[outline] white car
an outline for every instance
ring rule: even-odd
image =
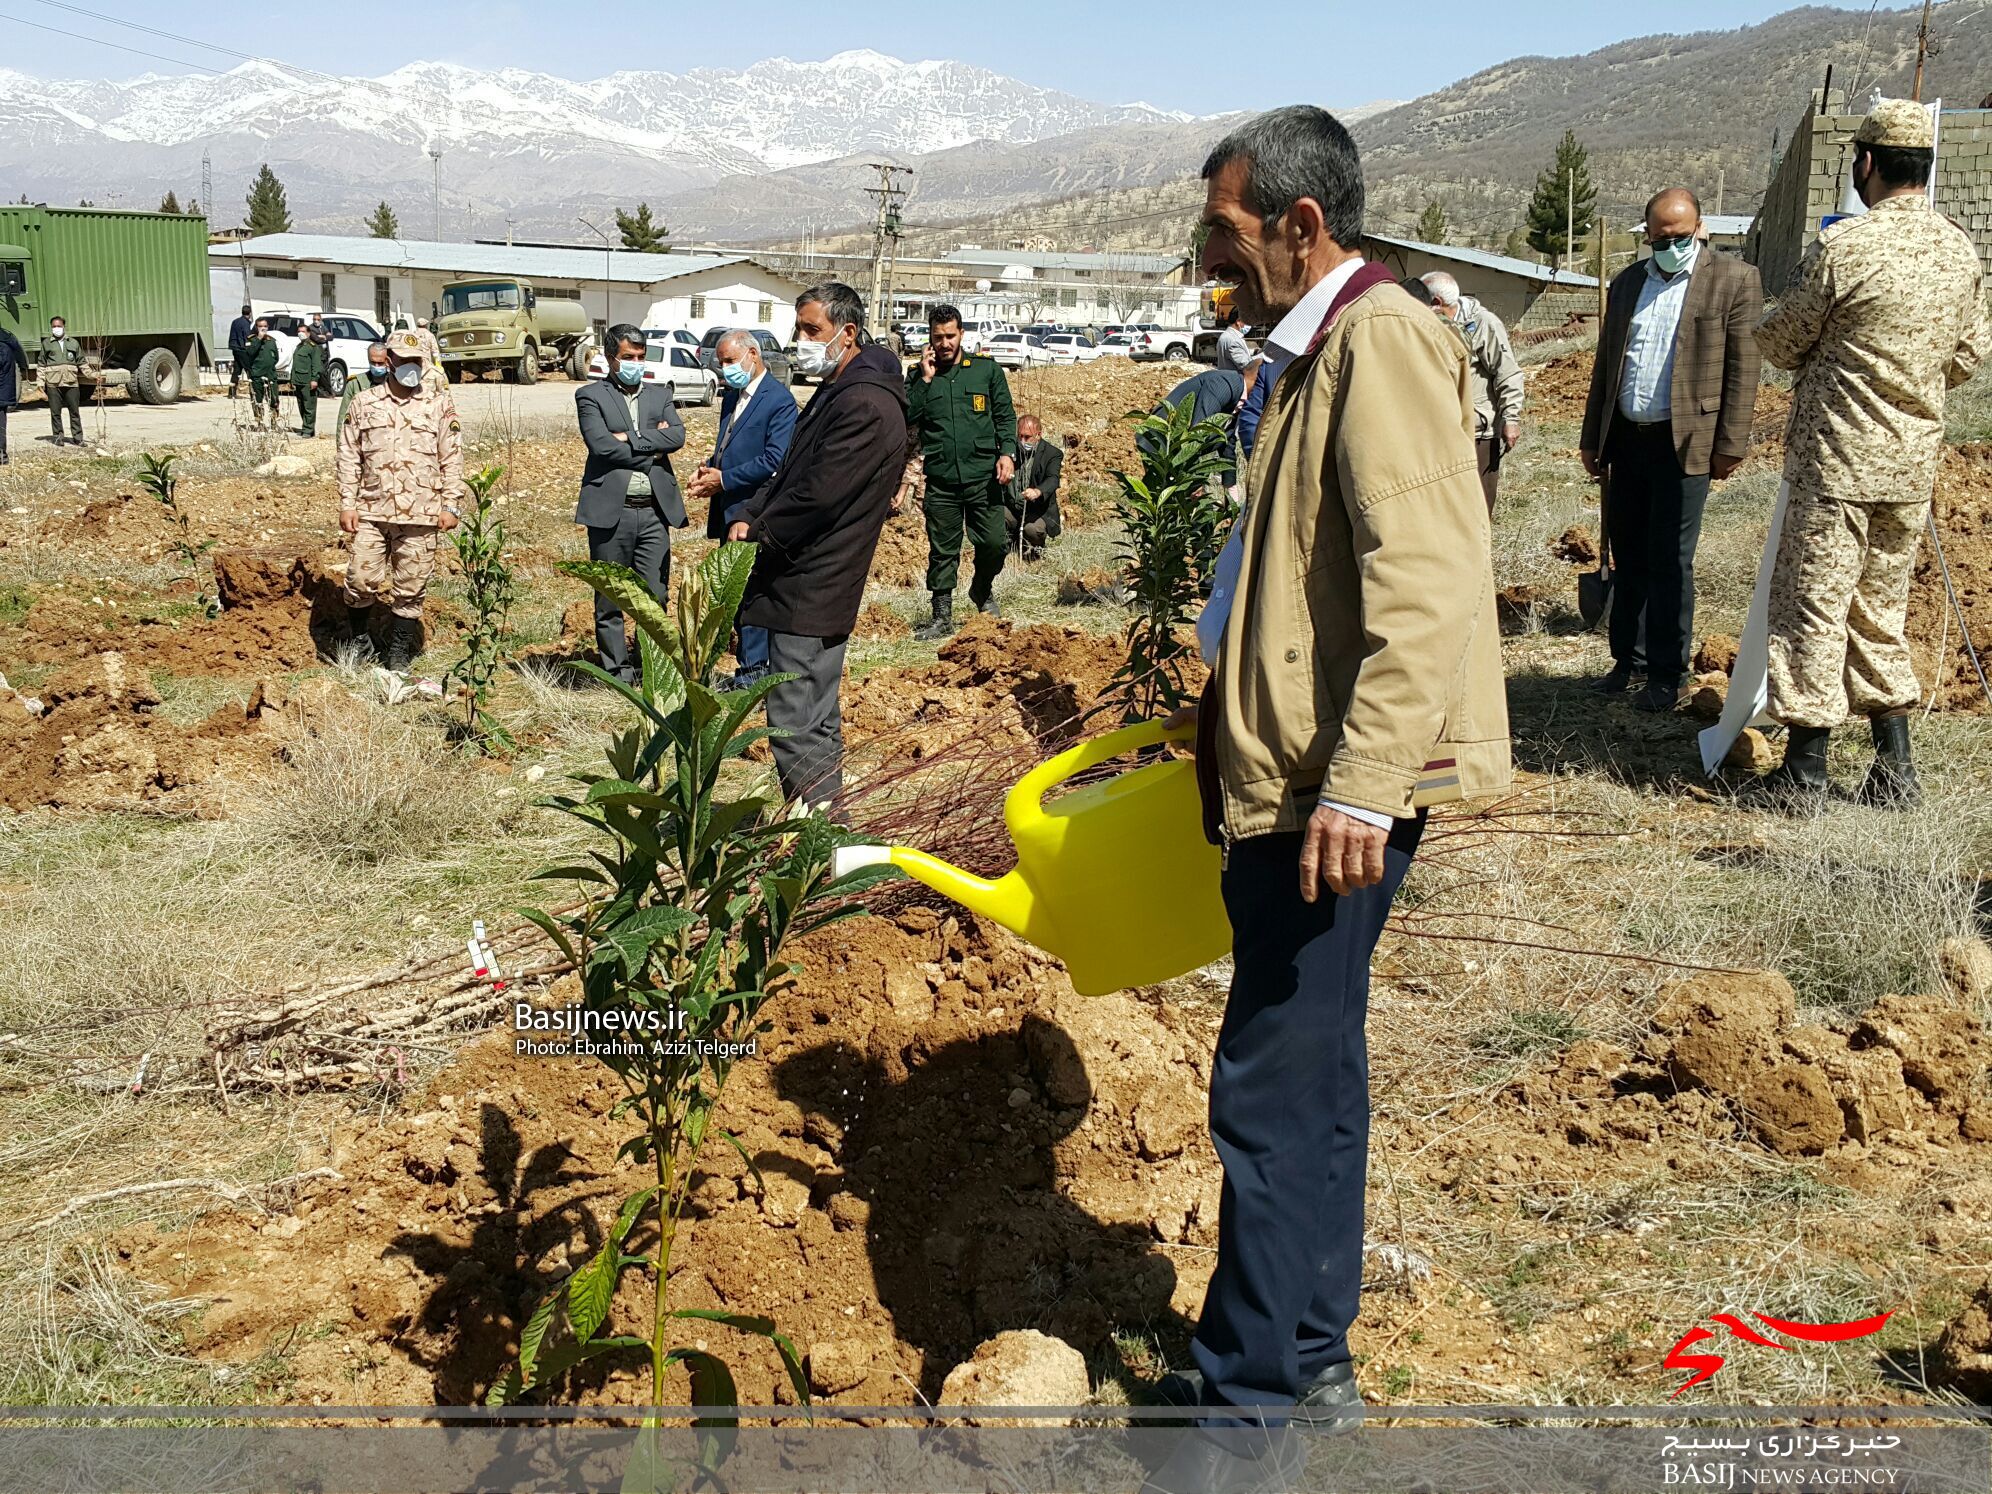
[[[1042,340],[1053,364],[1069,364],[1090,363],[1102,356],[1102,348],[1083,333],[1059,332],[1045,336]]]
[[[992,336],[983,344],[982,351],[993,361],[1001,366],[1018,369],[1048,366],[1053,362],[1053,356],[1041,341],[1021,332],[1002,332]]]
[[[1014,323],[994,320],[975,320],[963,323],[961,347],[964,352],[973,353],[985,351],[990,340],[999,335],[1019,333],[1020,329]]]
[[[667,342],[696,349],[701,346],[700,338],[684,329],[645,328],[644,333],[646,343]]]
[[[716,402],[719,379],[715,373],[699,365],[696,342],[686,346],[673,338],[647,342],[642,382],[649,384],[665,384],[673,390],[674,404],[690,404],[707,408]],[[591,379],[607,379],[607,360],[602,352],[598,351],[589,360],[588,375]]]
[[[1148,327],[1138,333],[1130,350],[1130,356],[1137,361],[1167,360],[1184,362],[1190,358],[1193,348],[1193,336],[1188,330]]]
[[[331,336],[327,346],[328,366],[324,389],[334,397],[342,394],[348,377],[363,374],[367,364],[367,348],[384,335],[363,319],[342,314],[324,314],[321,319]],[[288,379],[292,354],[300,341],[305,319],[287,312],[266,315],[279,350],[278,378]]]
[[[1114,334],[1102,340],[1098,346],[1096,356],[1103,357],[1131,357],[1134,336],[1125,332]]]

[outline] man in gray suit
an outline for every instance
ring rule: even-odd
[[[587,527],[590,559],[619,563],[637,571],[661,606],[666,600],[670,550],[669,529],[686,527],[688,519],[668,456],[684,444],[686,434],[668,383],[644,383],[645,341],[641,328],[621,323],[607,330],[608,379],[587,384],[575,395],[579,427],[587,454],[574,521]],[[622,612],[598,593],[595,602],[596,633],[602,670],[633,684],[641,677],[640,665],[630,657]]]

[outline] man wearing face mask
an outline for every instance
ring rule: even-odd
[[[609,327],[604,342],[610,351],[608,379],[583,385],[576,393],[577,420],[587,454],[574,521],[587,529],[590,559],[617,563],[636,571],[660,606],[666,601],[670,554],[670,529],[687,527],[688,518],[668,456],[683,446],[686,434],[669,383],[643,381],[646,345],[642,329],[629,323]],[[598,592],[595,598],[596,634],[601,670],[633,685],[641,678],[641,662],[630,654],[623,612]]]
[[[343,443],[346,432],[346,418],[356,398],[368,388],[378,387],[389,377],[390,365],[385,342],[376,342],[369,345],[367,352],[367,368],[365,378],[350,378],[343,391],[335,427],[335,440]]]
[[[807,290],[797,301],[798,351],[806,371],[819,371],[824,381],[796,423],[788,454],[778,471],[744,506],[726,537],[757,544],[757,555],[740,613],[741,623],[769,629],[771,669],[794,677],[774,687],[765,701],[769,725],[786,732],[771,742],[783,794],[816,807],[833,803],[842,786],[841,679],[848,635],[857,618],[873,556],[906,462],[907,431],[901,365],[896,355],[866,337],[864,302],[849,285],[828,281]]]
[[[1062,517],[1058,502],[1058,490],[1062,472],[1063,453],[1055,443],[1043,441],[1041,422],[1037,416],[1028,414],[1018,417],[1019,459],[1007,488],[1005,518],[1010,542],[1027,561],[1042,558],[1048,541],[1062,534]]]
[[[341,528],[352,538],[345,588],[351,634],[362,654],[369,652],[367,617],[376,600],[389,602],[393,616],[385,668],[398,675],[410,668],[420,649],[425,590],[434,569],[438,535],[456,527],[463,484],[461,427],[451,396],[424,388],[425,352],[418,337],[400,330],[384,340],[389,375],[370,384],[350,405],[336,443]]]
[[[41,341],[38,377],[49,401],[53,444],[63,444],[62,411],[68,410],[71,445],[83,445],[82,423],[80,414],[82,350],[76,340],[68,336],[63,317],[51,318],[49,335]]]
[[[278,394],[279,346],[272,334],[267,319],[258,318],[244,371],[249,382],[253,422],[259,427],[267,423],[273,429],[279,420]]]
[[[1711,482],[1728,478],[1747,456],[1761,364],[1754,328],[1762,310],[1761,280],[1755,267],[1701,244],[1699,201],[1684,187],[1658,192],[1647,204],[1645,224],[1652,257],[1622,270],[1610,287],[1580,440],[1580,458],[1587,474],[1600,480],[1614,579],[1609,638],[1614,666],[1593,688],[1610,695],[1629,691],[1643,672],[1647,684],[1635,702],[1641,710],[1665,714],[1675,710],[1694,646],[1694,558]]]
[[[715,345],[726,393],[722,399],[715,445],[711,457],[696,470],[687,485],[690,497],[708,502],[707,536],[723,541],[731,524],[779,468],[789,449],[799,414],[794,397],[784,385],[768,378],[758,342],[749,331],[730,331]],[[738,669],[731,682],[732,688],[745,688],[768,672],[768,630],[744,623],[738,627],[735,648]]]
[[[1770,580],[1768,616],[1768,711],[1789,729],[1784,760],[1767,784],[1791,808],[1816,808],[1826,800],[1829,732],[1851,712],[1869,717],[1876,755],[1859,793],[1863,802],[1887,808],[1909,808],[1921,797],[1911,762],[1909,720],[1920,693],[1905,635],[1907,602],[1918,543],[1926,524],[1942,442],[1947,391],[1966,381],[1991,348],[1981,267],[1966,233],[1930,208],[1926,188],[1933,162],[1934,134],[1929,110],[1910,100],[1882,100],[1855,130],[1851,177],[1868,211],[1826,226],[1806,256],[1800,279],[1756,330],[1765,358],[1795,373],[1784,468],[1788,500]]]
[[[908,415],[925,479],[923,500],[930,551],[927,580],[933,607],[931,619],[914,630],[916,639],[933,640],[953,630],[952,603],[964,533],[974,552],[974,570],[968,596],[979,612],[996,613],[992,589],[1006,558],[1005,493],[1015,471],[1016,421],[1006,377],[1001,367],[986,357],[974,357],[963,351],[960,312],[952,305],[938,305],[929,312],[929,344],[905,379]]]

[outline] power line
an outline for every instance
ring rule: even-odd
[[[176,66],[191,68],[217,76],[223,75],[224,70],[182,59],[174,58],[60,28],[29,21],[21,17],[0,12],[0,19],[42,31],[91,43]]]
[[[344,81],[336,76],[313,69],[133,22],[60,0],[34,0],[38,3],[107,24],[246,61],[257,62],[328,82],[338,83]],[[215,74],[222,72],[201,64],[162,57],[90,36],[58,31],[58,33],[164,61],[172,61]],[[42,26],[44,30],[56,31],[57,28]],[[31,27],[39,23],[22,21]]]

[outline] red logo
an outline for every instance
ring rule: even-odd
[[[1811,1324],[1782,1320],[1752,1311],[1751,1316],[1775,1332],[1803,1342],[1818,1343],[1844,1342],[1877,1333],[1893,1314],[1889,1311],[1869,1318],[1837,1323]],[[1722,1354],[1685,1352],[1690,1346],[1717,1338],[1715,1332],[1697,1325],[1684,1334],[1668,1352],[1662,1367],[1677,1370],[1691,1370],[1695,1372],[1671,1394],[1670,1399],[1715,1375],[1727,1362]],[[1707,1320],[1724,1326],[1735,1337],[1747,1343],[1783,1351],[1792,1347],[1766,1337],[1731,1313],[1713,1313]]]

